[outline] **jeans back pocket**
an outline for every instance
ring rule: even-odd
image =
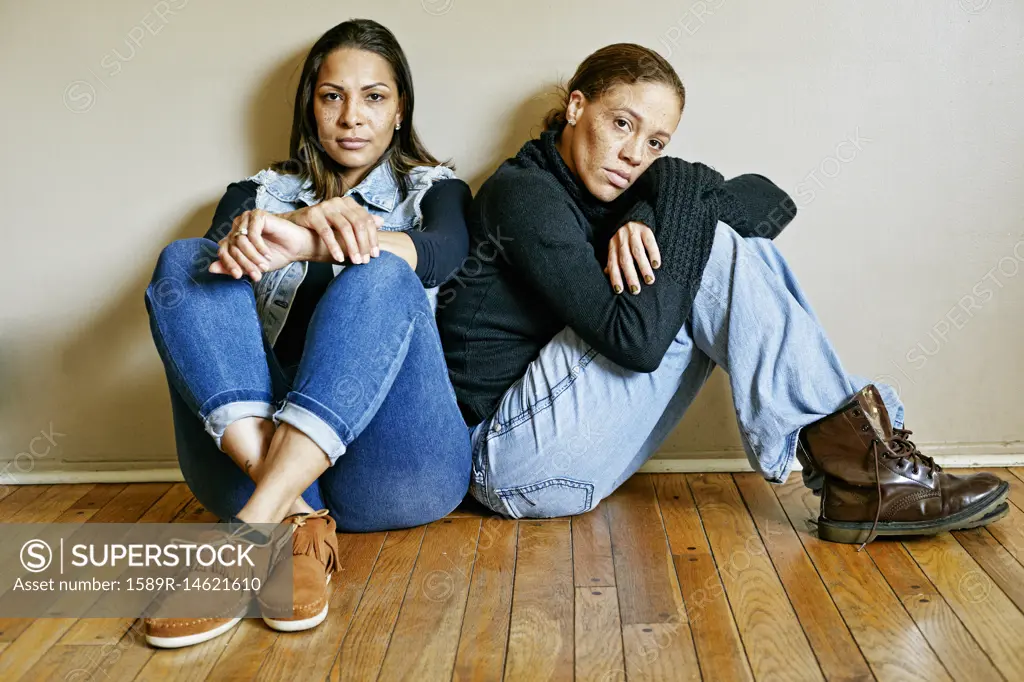
[[[506,508],[509,515],[514,518],[550,518],[577,515],[590,510],[593,498],[594,484],[557,476],[531,485],[499,489],[494,491]]]

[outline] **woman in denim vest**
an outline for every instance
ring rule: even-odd
[[[413,128],[414,97],[409,66],[393,34],[375,21],[353,20],[334,27],[320,38],[307,56],[297,91],[289,159],[229,187],[204,238],[176,240],[162,251],[145,298],[154,339],[169,380],[178,456],[186,482],[203,505],[253,538],[249,524],[294,521],[294,617],[265,620],[278,630],[302,630],[319,624],[327,613],[327,581],[338,565],[336,529],[358,532],[418,526],[445,516],[463,500],[469,483],[470,441],[450,384],[434,318],[438,286],[454,274],[469,252],[464,213],[470,189],[425,150]],[[203,641],[228,630],[239,621],[228,604],[225,618],[149,619],[146,637],[155,646],[176,647]]]

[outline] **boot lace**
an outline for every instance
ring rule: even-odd
[[[880,515],[882,493],[880,480],[879,461],[880,456],[896,460],[898,469],[905,469],[909,463],[913,465],[913,474],[918,476],[923,466],[928,473],[928,479],[933,480],[935,472],[941,472],[942,468],[932,458],[920,452],[914,442],[908,438],[913,432],[907,429],[893,428],[893,436],[887,441],[874,437],[871,444],[876,476],[876,511],[872,527],[865,541],[859,546],[857,551],[863,550],[865,546],[877,537],[876,533]],[[880,444],[884,449],[879,450]]]

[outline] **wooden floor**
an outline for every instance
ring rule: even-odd
[[[277,635],[258,620],[247,620],[229,634],[187,650],[155,651],[142,642],[139,622],[128,619],[0,620],[0,680],[397,680],[752,680],[1024,680],[1024,469],[997,471],[1012,484],[1010,515],[987,528],[903,542],[877,541],[864,550],[818,541],[809,520],[817,517],[816,500],[793,475],[787,485],[771,486],[754,474],[636,475],[592,513],[567,519],[513,521],[467,507],[430,526],[395,532],[339,536],[342,571],[333,577],[329,619],[315,631]],[[101,484],[9,487],[0,501],[0,522],[187,522],[214,521],[182,484]]]

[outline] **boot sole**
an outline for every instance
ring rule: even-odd
[[[931,521],[909,522],[879,522],[875,531],[877,537],[892,536],[935,535],[943,532],[973,528],[988,524],[1005,516],[1008,511],[1008,505],[1005,501],[1009,491],[1009,484],[1004,481],[998,489],[982,500],[956,514]],[[819,538],[826,541],[847,544],[862,544],[870,537],[872,522],[843,522],[829,520],[819,516],[817,525]]]

